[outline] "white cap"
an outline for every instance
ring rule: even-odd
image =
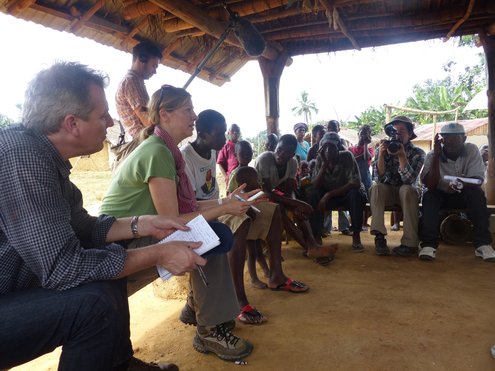
[[[440,134],[460,134],[465,135],[465,131],[463,126],[458,123],[454,122],[452,122],[445,125],[441,128]]]

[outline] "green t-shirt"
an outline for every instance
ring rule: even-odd
[[[148,183],[150,177],[159,177],[169,179],[176,181],[176,175],[175,162],[170,151],[159,137],[152,135],[137,147],[122,163],[114,175],[108,190],[103,200],[100,210],[100,214],[105,214],[114,216],[118,218],[123,217],[128,217],[134,215],[157,215],[149,190]],[[164,195],[164,197],[176,197],[176,195]]]

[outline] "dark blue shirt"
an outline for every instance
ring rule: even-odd
[[[0,131],[0,294],[35,287],[41,287],[58,290],[68,289],[91,281],[115,278],[123,269],[126,251],[117,244],[105,244],[106,236],[116,218],[104,215],[97,218],[89,215],[82,205],[82,193],[69,179],[71,164],[62,158],[60,154],[44,134],[19,126],[13,126]]]

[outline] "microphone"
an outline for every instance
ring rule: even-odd
[[[234,34],[241,44],[243,48],[249,56],[253,57],[257,57],[261,55],[265,49],[266,46],[264,38],[251,22],[243,18],[238,17],[235,21],[234,28]]]

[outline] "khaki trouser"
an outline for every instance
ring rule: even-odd
[[[193,306],[196,312],[196,318],[198,325],[205,326],[214,326],[235,319],[239,312],[239,306],[236,295],[229,264],[227,254],[222,254],[207,257],[207,264],[202,268],[208,280],[208,287],[205,286],[197,270],[190,272],[190,282],[192,290],[193,302]],[[127,248],[135,248],[147,246],[159,241],[146,237],[131,241]]]
[[[370,206],[372,215],[371,228],[371,234],[381,233],[385,235],[388,233],[384,223],[384,216],[385,208],[396,205],[401,206],[403,215],[403,235],[401,240],[401,244],[410,247],[418,247],[419,243],[418,231],[419,217],[419,195],[417,189],[411,185],[393,186],[381,183],[377,183],[372,186],[370,190]]]

